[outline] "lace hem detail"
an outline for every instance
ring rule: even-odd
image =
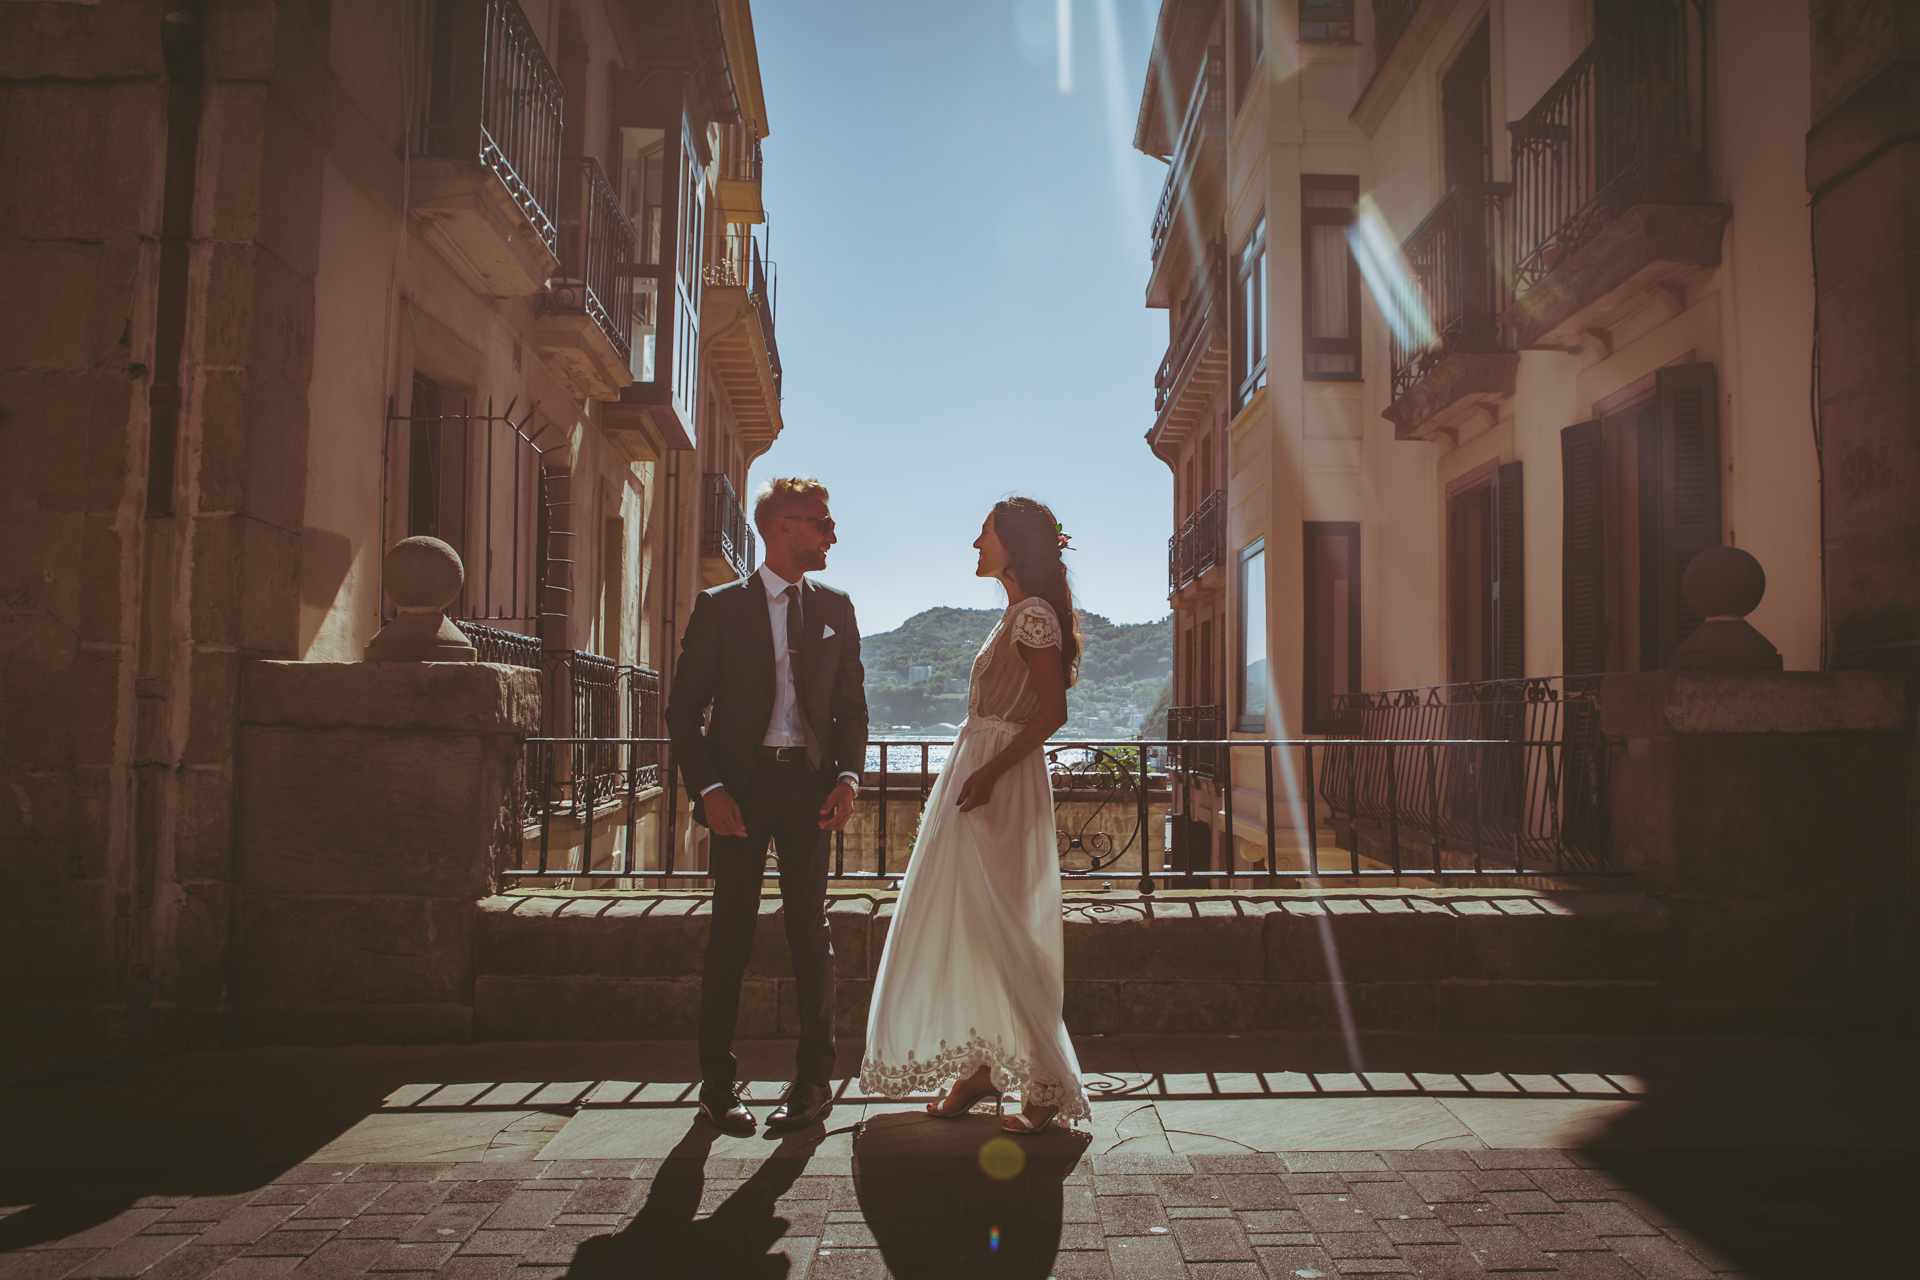
[[[1018,1092],[1024,1105],[1059,1107],[1059,1116],[1070,1119],[1090,1118],[1090,1109],[1078,1081],[1064,1082],[1048,1078],[1036,1078],[1029,1060],[1009,1051],[999,1037],[990,1042],[970,1028],[968,1041],[952,1047],[944,1040],[935,1056],[921,1061],[910,1050],[905,1064],[894,1066],[869,1057],[861,1064],[860,1087],[868,1096],[899,1097],[937,1092],[945,1082],[969,1076],[983,1064],[989,1067],[993,1085],[1004,1092]]]

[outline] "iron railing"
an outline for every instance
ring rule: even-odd
[[[531,818],[550,808],[576,815],[611,798],[619,781],[612,741],[623,736],[620,725],[619,666],[614,660],[585,650],[551,649],[543,654],[544,692],[542,716],[542,736],[577,740],[561,768],[546,770],[543,787],[534,792]]]
[[[1211,781],[1217,781],[1223,773],[1223,750],[1217,743],[1226,736],[1226,709],[1222,704],[1170,707],[1168,715],[1168,739],[1176,742],[1201,744],[1182,747],[1172,755],[1172,766],[1176,772]]]
[[[1216,490],[1186,517],[1169,541],[1169,595],[1176,593],[1183,586],[1199,579],[1208,571],[1224,562],[1226,491]]]
[[[745,577],[755,569],[755,538],[750,521],[727,475],[709,472],[705,477],[705,493],[702,532],[702,554],[721,556],[738,576]]]
[[[1608,839],[1609,776],[1606,746],[1600,734],[1599,676],[1515,679],[1334,696],[1330,716],[1360,742],[1328,743],[1320,792],[1332,811],[1388,834],[1396,850],[1406,832],[1421,831],[1436,864],[1450,853],[1476,870],[1530,868],[1537,872],[1607,871],[1611,866]],[[1478,744],[1414,755],[1381,744],[1434,739],[1478,739]]]
[[[1490,352],[1510,349],[1500,316],[1510,300],[1503,261],[1508,240],[1507,211],[1510,184],[1462,184],[1451,189],[1403,243],[1403,253],[1418,287],[1414,295],[1383,298],[1383,305],[1400,314],[1390,318],[1393,399],[1397,400],[1455,352]]]
[[[468,620],[454,619],[454,624],[477,650],[477,661],[540,670],[543,665],[541,639],[536,636],[489,626]]]
[[[751,274],[749,282],[749,298],[757,312],[769,360],[771,374],[777,396],[783,395],[783,372],[778,351],[775,329],[775,318],[777,290],[777,277],[772,261],[763,261],[758,243],[751,245]]]
[[[1374,38],[1376,50],[1376,64],[1385,61],[1405,30],[1421,0],[1373,0]]]
[[[604,656],[577,650],[548,650],[543,656],[543,735],[526,742],[523,822],[539,832],[538,869],[544,871],[549,867],[554,821],[563,820],[580,824],[581,865],[559,874],[586,874],[594,868],[595,827],[605,824],[609,805],[623,804],[624,850],[616,837],[616,865],[630,870],[639,864],[637,840],[641,802],[666,782],[666,750],[661,721],[661,676],[651,668],[617,664]],[[671,841],[670,823],[660,823],[662,851]]]
[[[746,126],[733,126],[729,130],[730,136],[720,156],[720,177],[725,180],[761,182],[763,174],[762,143],[752,136]]]
[[[1188,102],[1151,228],[1151,261],[1158,262],[1176,220],[1201,149],[1209,139],[1224,139],[1227,116],[1224,54],[1217,46],[1208,50]]]
[[[1167,351],[1155,375],[1155,396],[1156,428],[1174,408],[1182,392],[1226,323],[1226,280],[1224,251],[1217,241],[1210,245],[1178,327],[1174,331]]]
[[[1532,109],[1512,126],[1515,291],[1522,293],[1634,206],[1643,203],[1697,203],[1707,192],[1706,102],[1706,6],[1698,0],[1634,0],[1620,8],[1604,30]]]
[[[594,157],[570,157],[568,179],[562,189],[559,244],[560,274],[550,281],[541,306],[550,313],[583,314],[590,318],[612,345],[623,364],[630,360],[633,313],[633,269],[638,243],[637,235],[599,163]]]
[[[478,163],[493,172],[549,250],[558,250],[556,216],[561,168],[563,87],[516,0],[438,0],[434,12],[431,72],[424,133],[424,150],[429,155]]]

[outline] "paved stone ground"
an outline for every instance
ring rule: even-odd
[[[724,1138],[679,1100],[633,1101],[654,1085],[621,1091],[619,1105],[526,1104],[596,1092],[579,1078],[671,1081],[688,1046],[493,1046],[435,1050],[264,1051],[161,1061],[108,1081],[0,1090],[13,1140],[0,1175],[0,1278],[7,1280],[238,1280],[431,1273],[467,1280],[593,1276],[1210,1278],[1529,1274],[1611,1278],[1909,1276],[1915,1180],[1907,1046],[1755,1041],[1371,1040],[1360,1048],[1387,1072],[1425,1066],[1488,1083],[1491,1058],[1531,1067],[1578,1063],[1645,1087],[1633,1100],[1526,1097],[1538,1072],[1508,1071],[1479,1105],[1527,1115],[1434,1139],[1426,1149],[1254,1150],[1311,1130],[1300,1109],[1317,1106],[1370,1141],[1423,1125],[1434,1100],[1382,1091],[1341,1098],[1232,1096],[1185,1102],[1207,1077],[1137,1069],[1260,1062],[1313,1071],[1343,1054],[1309,1036],[1084,1045],[1082,1059],[1147,1078],[1126,1097],[1097,1102],[1091,1124],[1022,1141],[1003,1136],[988,1114],[940,1123],[899,1104],[844,1100],[826,1125],[784,1137]],[[1574,1135],[1552,1146],[1487,1143],[1480,1132],[1553,1133]],[[1209,1117],[1209,1132],[1161,1125],[1161,1113]],[[756,1046],[754,1056],[779,1061],[782,1046]],[[1690,1090],[1676,1063],[1701,1073]]]

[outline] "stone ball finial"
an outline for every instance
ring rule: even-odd
[[[1734,546],[1718,546],[1701,551],[1692,559],[1683,576],[1682,590],[1687,602],[1701,617],[1711,619],[1744,618],[1757,608],[1765,592],[1766,576],[1757,559],[1747,551]]]
[[[397,608],[397,615],[368,643],[364,658],[370,662],[474,661],[476,650],[443,611],[458,597],[464,584],[464,568],[458,552],[448,543],[433,537],[413,536],[396,543],[383,559],[385,592]]]
[[[1682,578],[1682,591],[1689,606],[1704,619],[1674,652],[1670,667],[1682,670],[1780,671],[1784,660],[1771,643],[1744,618],[1758,606],[1765,592],[1765,572],[1752,554],[1734,546],[1719,546],[1699,551],[1690,562]]]
[[[450,544],[431,536],[413,536],[396,543],[384,557],[384,588],[387,595],[400,610],[444,610],[458,595],[464,583],[464,569],[460,556]]]

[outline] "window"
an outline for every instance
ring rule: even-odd
[[[1335,695],[1360,693],[1360,643],[1359,524],[1348,522],[1308,522],[1305,526],[1304,551],[1305,622],[1304,651],[1304,720],[1307,733],[1345,733],[1350,726],[1334,707]]]
[[[1651,393],[1561,432],[1564,511],[1562,554],[1563,600],[1563,669],[1568,675],[1662,669],[1701,620],[1686,603],[1679,584],[1694,555],[1721,542],[1720,461],[1715,370],[1710,363],[1674,365],[1656,371]]]
[[[1445,178],[1447,187],[1485,183],[1492,180],[1492,121],[1489,24],[1483,21],[1441,81]]]
[[[1354,41],[1354,0],[1300,0],[1300,39],[1305,42],[1350,43]]]
[[[1241,552],[1238,591],[1238,636],[1240,657],[1238,699],[1238,729],[1242,732],[1265,733],[1267,726],[1269,676],[1267,632],[1266,582],[1264,538],[1249,545]]]
[[[1448,680],[1456,683],[1521,677],[1524,673],[1520,462],[1492,464],[1456,481],[1448,490],[1446,539],[1447,573]]]
[[[1234,99],[1236,111],[1245,102],[1263,58],[1264,46],[1263,0],[1235,0],[1234,33]]]
[[[1215,685],[1215,641],[1214,636],[1215,624],[1213,618],[1202,619],[1198,625],[1198,665],[1199,673],[1198,706],[1216,706],[1220,700]]]
[[[1302,175],[1302,189],[1304,377],[1309,380],[1354,381],[1361,377],[1359,311],[1360,274],[1347,241],[1358,197],[1357,178],[1346,176]]]
[[[1266,314],[1266,251],[1265,224],[1263,216],[1254,225],[1234,260],[1234,286],[1231,321],[1233,350],[1234,412],[1238,413],[1266,383],[1267,363]]]

